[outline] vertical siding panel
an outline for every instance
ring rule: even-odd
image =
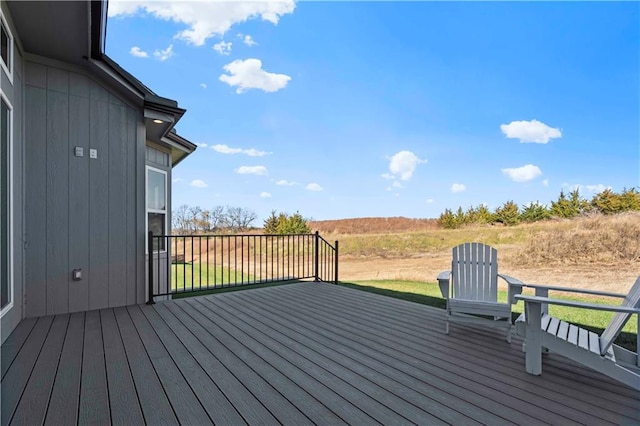
[[[52,67],[48,67],[47,72],[47,89],[63,93],[68,94],[69,90],[69,72],[56,68]]]
[[[72,96],[68,99],[70,103],[69,114],[69,149],[70,153],[69,178],[69,263],[70,269],[79,268],[83,270],[83,280],[74,282],[69,275],[69,308],[70,312],[84,311],[89,309],[89,182],[89,97]],[[84,149],[83,157],[74,157],[74,149],[77,145]]]
[[[25,253],[25,292],[27,296],[25,306],[25,317],[42,316],[46,314],[46,248],[45,244],[46,232],[46,192],[47,186],[46,165],[47,161],[46,138],[46,115],[47,95],[45,89],[27,86],[25,93],[25,122],[30,123],[25,129],[25,231],[26,248]]]
[[[74,95],[79,96],[85,98],[89,98],[90,94],[90,82],[89,78],[81,74],[71,73],[69,78],[70,84],[69,91],[70,95]]]
[[[90,114],[90,148],[97,149],[97,159],[89,159],[89,213],[90,217],[89,256],[90,269],[89,286],[89,310],[103,308],[108,306],[109,260],[108,244],[109,240],[108,182],[109,176],[109,147],[108,143],[109,131],[108,124],[109,104],[101,100],[104,96],[104,90],[95,83],[91,85]]]
[[[127,302],[128,305],[136,304],[136,263],[137,259],[136,252],[136,220],[137,215],[136,196],[136,120],[137,114],[133,109],[127,109],[127,130],[126,153],[126,226],[126,280]]]
[[[136,201],[135,209],[136,213],[136,279],[136,286],[137,302],[142,303],[146,301],[147,288],[146,287],[146,277],[148,266],[145,253],[146,239],[145,227],[146,219],[145,176],[146,130],[142,118],[139,113],[136,125],[136,167],[135,171]]]
[[[69,197],[68,189],[69,181],[69,151],[68,146],[69,128],[69,102],[67,94],[51,90],[47,91],[47,180],[47,228],[46,241],[47,273],[47,314],[55,314],[68,312],[68,274],[70,273],[68,265]],[[59,79],[55,81],[60,85]]]
[[[109,108],[109,189],[108,194],[109,204],[108,208],[109,216],[109,306],[121,306],[126,304],[126,230],[126,219],[127,215],[126,208],[126,152],[125,145],[127,141],[125,107],[118,103],[110,103]]]

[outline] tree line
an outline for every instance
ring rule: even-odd
[[[203,232],[210,233],[233,232],[242,232],[251,228],[253,223],[257,218],[257,214],[253,211],[246,208],[226,206],[217,206],[209,210],[197,206],[193,207],[186,205],[182,205],[172,212],[172,224],[173,232],[177,234],[181,234]]]
[[[460,206],[455,213],[450,209],[446,209],[439,217],[438,222],[443,228],[454,229],[467,224],[494,224],[498,223],[509,226],[516,225],[523,222],[533,222],[555,218],[571,218],[592,213],[598,213],[607,215],[621,213],[627,211],[640,210],[640,192],[635,188],[625,189],[620,194],[608,189],[597,194],[590,200],[581,197],[578,188],[566,194],[562,190],[557,198],[548,205],[542,204],[537,201],[521,207],[509,200],[491,212],[485,205],[473,206],[464,211]]]
[[[221,233],[242,232],[254,228],[253,224],[257,218],[257,213],[247,208],[217,206],[209,210],[196,206],[182,205],[172,212],[172,223],[173,233],[180,235],[192,233]],[[307,221],[298,211],[292,215],[272,210],[271,215],[263,222],[263,233],[268,234],[303,234],[312,232]]]

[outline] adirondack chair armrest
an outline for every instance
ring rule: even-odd
[[[578,293],[594,295],[620,298],[624,299],[627,295],[625,294],[606,292],[595,290],[591,290],[578,288],[564,287],[553,286],[534,284],[525,284],[524,283],[525,287],[535,289],[537,296],[547,297],[549,291],[556,291]]]
[[[517,279],[510,276],[498,273],[498,277],[500,277],[508,283],[509,287],[509,292],[508,290],[509,298],[509,303],[513,304],[517,303],[515,296],[522,293],[522,289],[525,284],[521,281]]]
[[[443,271],[439,273],[437,278],[439,287],[443,298],[448,299],[450,294],[449,289],[449,285],[450,281],[451,271]]]
[[[539,296],[521,295],[515,295],[515,299],[525,301],[525,303],[550,304],[573,307],[587,309],[634,314],[640,314],[640,308],[625,307],[621,306],[589,303],[580,302],[569,300],[557,299]]]

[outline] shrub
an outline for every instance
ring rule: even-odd
[[[617,214],[625,211],[640,210],[640,195],[635,188],[628,189],[624,188],[621,194],[618,194],[609,189],[607,189],[595,195],[591,201],[591,205],[603,214]]]
[[[549,219],[551,218],[551,213],[547,207],[537,202],[532,202],[528,205],[523,207],[521,217],[524,222],[534,222]]]
[[[278,215],[274,209],[268,218],[264,222],[264,232],[267,234],[277,234],[281,235],[290,234],[303,234],[310,233],[311,231],[307,220],[303,218],[301,214],[298,212],[290,216],[285,213],[279,213]]]
[[[446,229],[457,229],[460,225],[458,222],[456,217],[450,209],[445,209],[445,212],[440,215],[438,222],[440,226]]]
[[[512,201],[508,201],[500,207],[497,208],[494,214],[495,220],[497,222],[509,226],[517,225],[520,221],[520,214],[519,209],[517,204]]]

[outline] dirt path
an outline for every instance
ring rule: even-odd
[[[510,264],[508,260],[500,262],[500,271],[505,274],[519,279],[526,283],[535,283],[569,287],[584,288],[620,293],[626,293],[640,274],[640,263],[635,262],[628,265],[566,265],[528,268]],[[340,258],[339,273],[341,281],[377,279],[404,280],[411,280],[435,282],[439,272],[448,268],[451,260],[450,255],[442,255],[398,259],[378,258],[352,258],[345,256]]]

